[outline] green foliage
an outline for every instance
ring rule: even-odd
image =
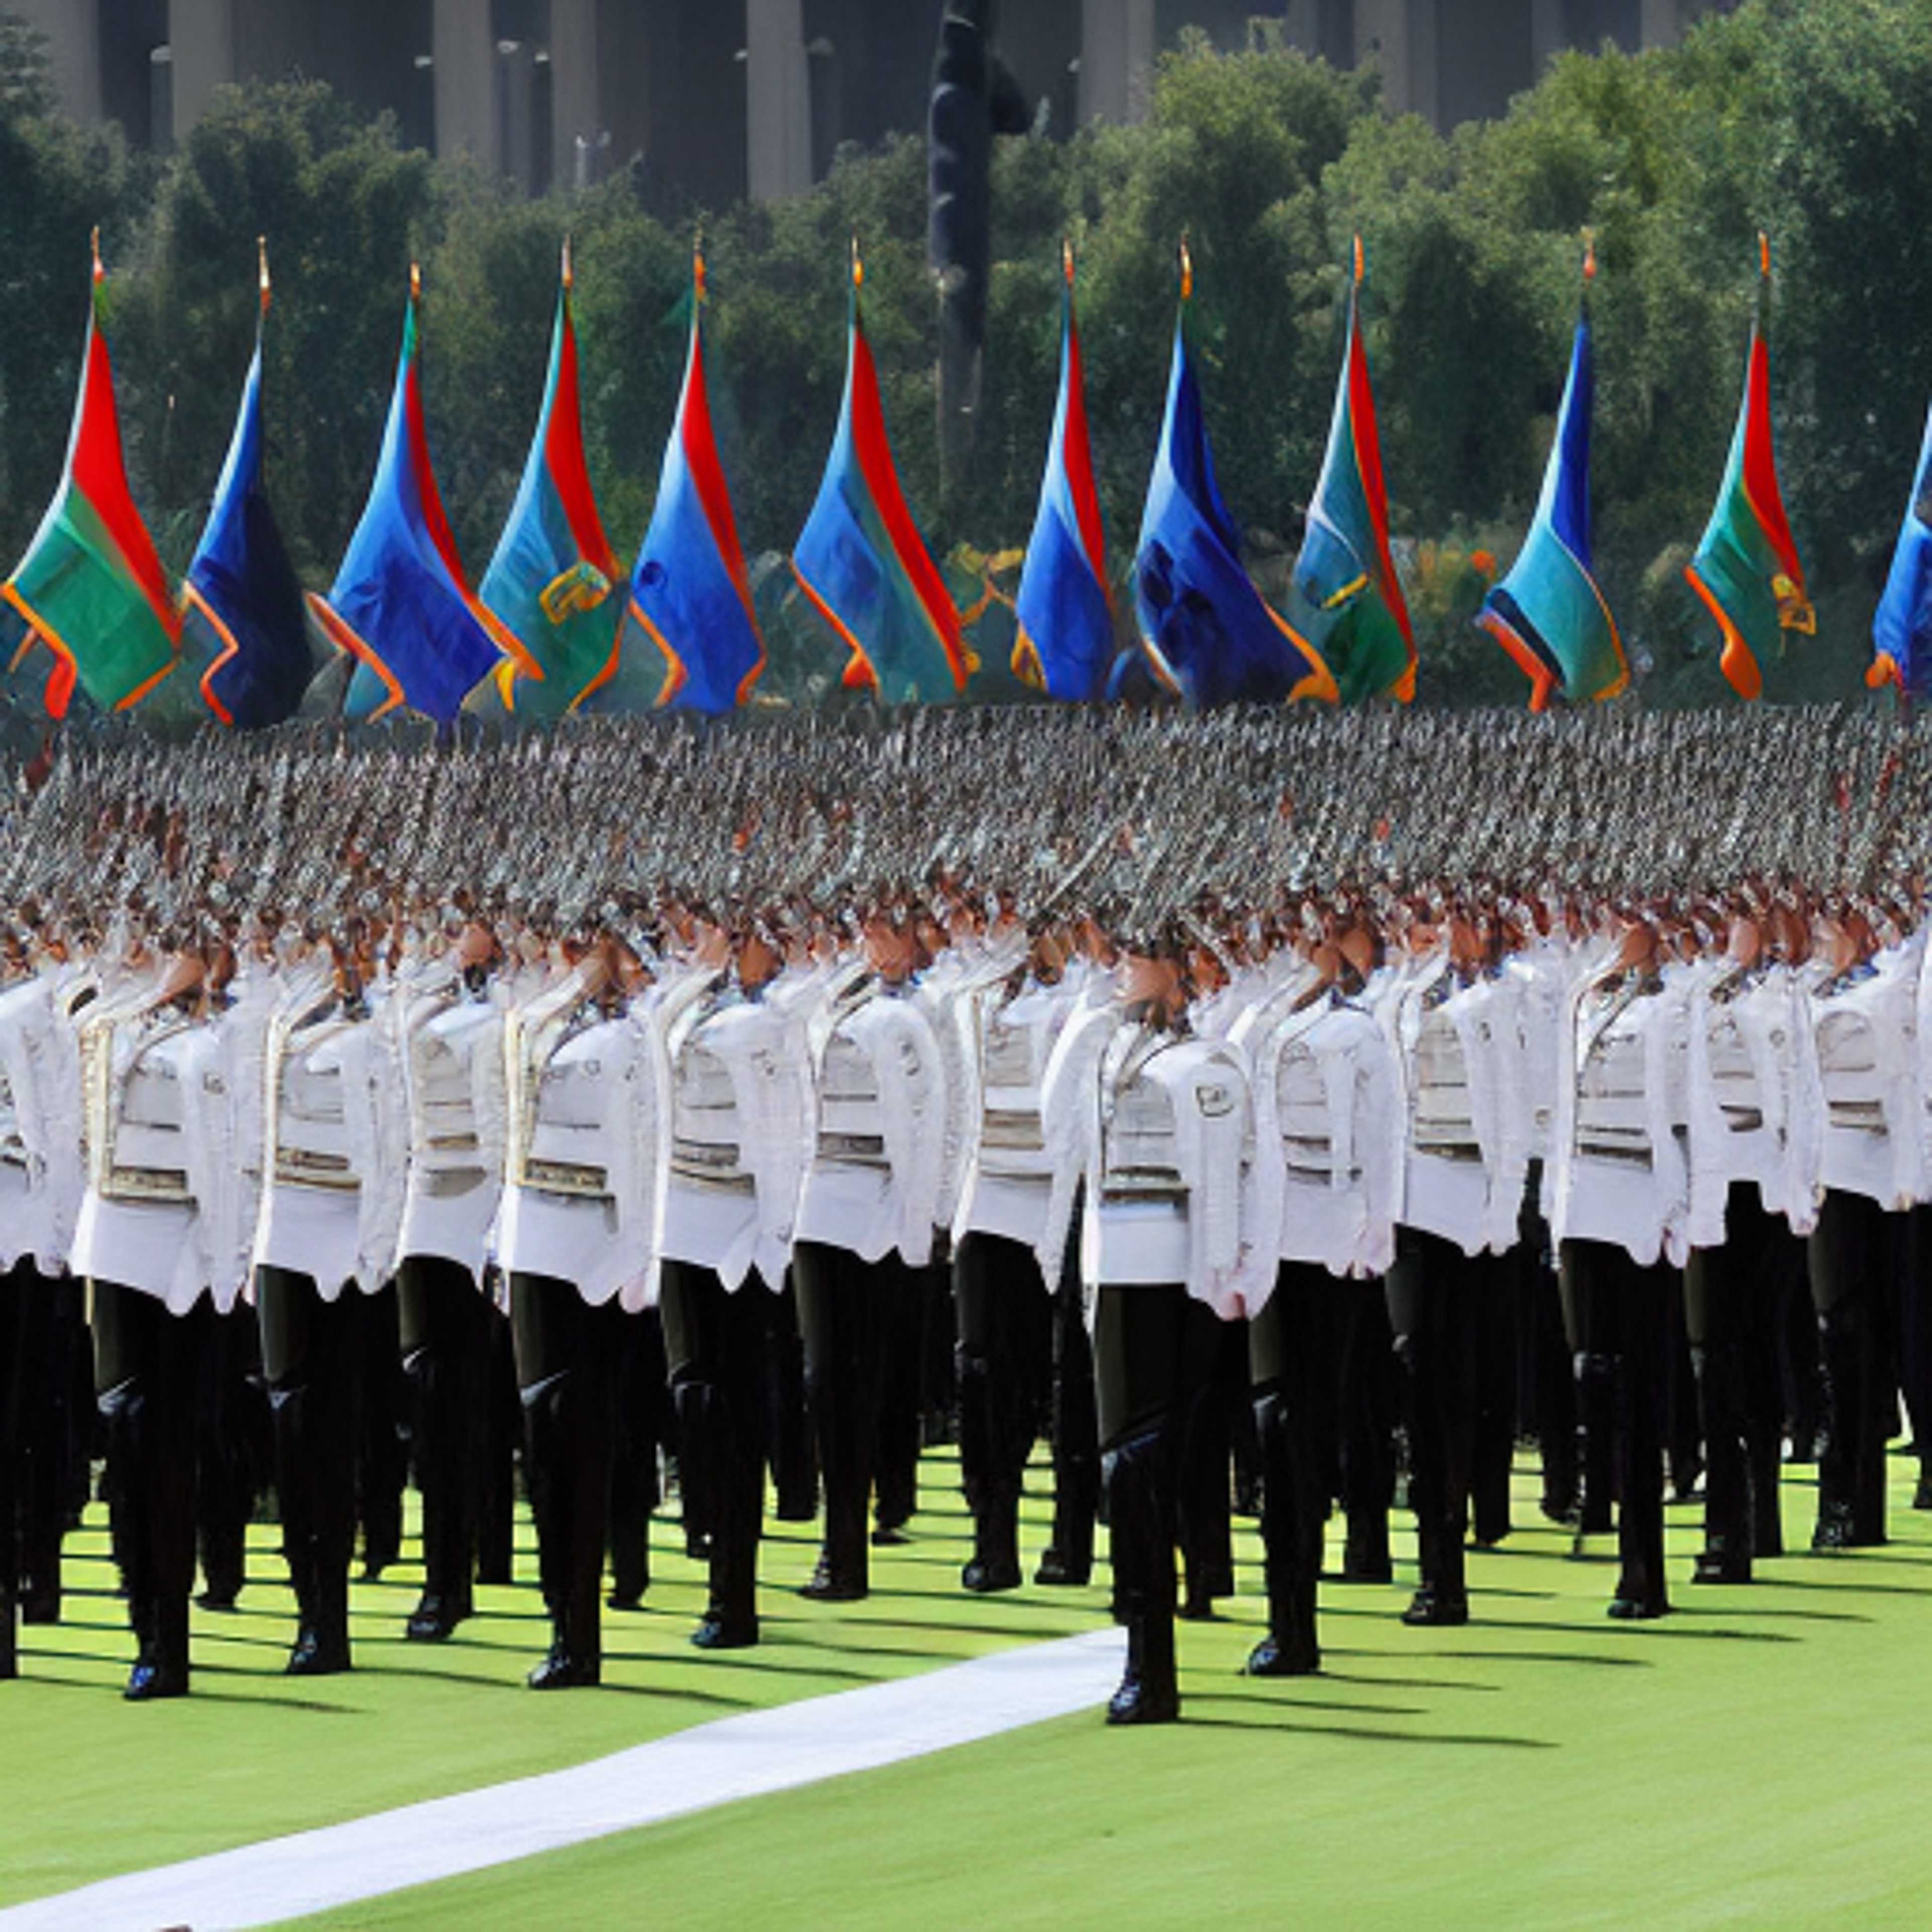
[[[1710,511],[1736,409],[1761,226],[1777,248],[1774,391],[1787,503],[1820,609],[1820,630],[1766,670],[1774,694],[1852,691],[1932,378],[1932,250],[1922,205],[1932,176],[1932,12],[1918,0],[1750,0],[1664,54],[1564,56],[1503,119],[1448,134],[1381,112],[1373,70],[1346,75],[1263,38],[1230,56],[1191,38],[1162,61],[1145,124],[998,145],[987,357],[973,460],[942,497],[934,422],[937,305],[924,253],[923,149],[911,138],[843,153],[813,195],[707,218],[712,398],[747,550],[781,557],[809,510],[839,405],[851,241],[865,254],[864,306],[906,490],[936,554],[1022,546],[1029,530],[1057,373],[1060,240],[1076,244],[1089,409],[1114,569],[1123,584],[1157,430],[1184,232],[1196,265],[1190,326],[1222,483],[1264,585],[1284,584],[1330,418],[1352,234],[1368,248],[1367,315],[1398,548],[1420,614],[1425,695],[1445,702],[1516,693],[1492,644],[1467,627],[1469,576],[1428,577],[1480,548],[1507,562],[1528,520],[1562,383],[1586,226],[1598,237],[1596,496],[1599,572],[1652,700],[1721,697],[1710,625],[1690,602],[1678,567]],[[104,220],[115,278],[115,352],[138,493],[172,562],[183,560],[218,471],[254,325],[254,238],[269,236],[278,298],[267,335],[271,483],[304,573],[326,583],[361,506],[389,392],[408,260],[424,260],[425,392],[437,472],[472,574],[480,576],[515,487],[538,405],[562,238],[574,237],[586,439],[613,545],[626,559],[646,522],[685,350],[692,235],[644,213],[626,182],[536,202],[399,145],[314,86],[230,91],[165,164],[132,165],[115,136],[82,134],[54,117],[38,44],[0,15],[0,546],[17,555],[57,475],[85,311],[86,229]],[[779,634],[769,686],[780,697],[815,690],[822,638],[766,565],[759,598]],[[980,646],[994,689],[997,617]]]

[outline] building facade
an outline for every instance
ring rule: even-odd
[[[939,0],[0,0],[45,33],[62,103],[77,118],[118,121],[137,145],[164,146],[194,124],[222,84],[253,78],[320,78],[366,109],[393,114],[404,139],[448,156],[463,153],[538,191],[631,171],[650,203],[664,209],[797,194],[824,174],[838,146],[922,127]],[[1133,119],[1143,111],[1158,53],[1191,26],[1226,47],[1242,45],[1255,16],[1276,20],[1288,42],[1341,65],[1378,58],[1391,109],[1419,112],[1441,128],[1498,114],[1560,50],[1612,42],[1629,50],[1672,44],[1692,17],[1726,0],[1006,0],[999,44],[1048,130],[1063,133],[1089,118]]]

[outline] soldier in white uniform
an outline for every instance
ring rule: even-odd
[[[962,1481],[974,1520],[974,1550],[961,1576],[964,1588],[979,1593],[1017,1588],[1022,1580],[1018,1543],[1020,1490],[1040,1406],[1037,1377],[1051,1307],[1041,1253],[1050,1224],[1054,1180],[1041,1118],[1041,1091],[1052,1050],[1074,1003],[1058,941],[1045,933],[1034,941],[1024,971],[958,1001],[954,1015],[969,1039],[979,1117],[952,1228],[957,1394]],[[1062,1561],[1090,1566],[1090,1521],[1084,1532],[1071,1525]],[[1063,1226],[1052,1265],[1055,1280],[1065,1261],[1066,1231]]]
[[[1665,1348],[1670,1300],[1682,1292],[1676,1266],[1688,1251],[1689,1180],[1685,1131],[1688,1018],[1684,969],[1666,962],[1656,928],[1646,916],[1630,910],[1570,997],[1561,1088],[1545,1180],[1546,1210],[1558,1250],[1566,1328],[1576,1364],[1586,1452],[1586,1492],[1614,1480],[1620,1571],[1607,1613],[1621,1620],[1660,1618],[1670,1609],[1664,1569],[1661,1457]]]
[[[31,1522],[20,1477],[30,1462],[50,1461],[55,1445],[50,1429],[34,1430],[32,1421],[56,1414],[46,1385],[52,1370],[53,1276],[64,1266],[79,1200],[81,1174],[78,1082],[70,1033],[62,1022],[61,993],[71,970],[49,952],[28,921],[0,953],[0,1678],[16,1675],[16,1584],[25,1573],[32,1578],[41,1600],[33,1606],[44,1621],[58,1616],[60,1514],[42,1508],[38,1546],[16,1534]]]
[[[707,1527],[708,1604],[691,1640],[700,1648],[740,1648],[757,1642],[756,1568],[769,1443],[766,1402],[772,1288],[784,1280],[812,1114],[803,1016],[817,970],[786,970],[772,933],[747,915],[734,922],[728,964],[686,1009],[669,1036],[674,1111],[664,1221],[661,1301],[669,1377],[677,1419],[680,1480],[687,1509]]]
[[[1358,998],[1373,956],[1366,932],[1352,924],[1346,932],[1304,932],[1299,956],[1282,950],[1270,997],[1252,1004],[1232,1034],[1249,1068],[1256,1122],[1247,1204],[1255,1280],[1249,1292],[1250,1376],[1262,1465],[1269,1631],[1246,1660],[1250,1675],[1304,1675],[1321,1667],[1316,1605],[1334,1456],[1351,1428],[1341,1409],[1347,1362],[1336,1318],[1338,1294],[1380,1297],[1365,1280],[1384,1273],[1393,1258],[1399,1186],[1400,1105],[1394,1058],[1381,1028]],[[1357,1569],[1387,1556],[1387,1502],[1343,1477]]]
[[[857,1601],[870,1588],[867,1512],[878,1469],[887,1361],[886,1338],[915,1289],[914,1272],[928,1264],[943,1184],[946,1096],[940,1048],[929,1022],[912,994],[917,943],[910,920],[901,910],[878,912],[866,922],[863,955],[833,973],[809,1027],[816,1074],[815,1120],[794,1232],[794,1265],[808,1392],[824,1486],[825,1538],[819,1561],[802,1593],[821,1601]]]
[[[624,1347],[626,1317],[640,1312],[655,1291],[661,1173],[658,1144],[664,1086],[663,1042],[640,1010],[650,997],[641,963],[610,938],[585,935],[545,987],[512,1007],[506,1017],[504,1046],[508,1106],[505,1188],[495,1241],[497,1261],[508,1278],[518,1377],[524,1412],[526,1468],[538,1533],[540,1580],[553,1626],[550,1648],[527,1679],[532,1689],[554,1690],[598,1683],[602,1660],[600,1588],[606,1544],[614,1426],[614,1372]]]
[[[215,1030],[202,1010],[207,973],[199,952],[182,948],[160,965],[149,959],[105,990],[82,1018],[79,1040],[88,1180],[74,1232],[70,1265],[88,1282],[98,1402],[107,1426],[109,1480],[115,1502],[116,1544],[138,1652],[123,1694],[136,1702],[182,1696],[189,1690],[188,1613],[194,1566],[196,1387],[208,1332],[213,1258],[205,1241],[232,1153],[226,1143],[226,1090]],[[223,1286],[225,1307],[240,1284],[231,1276]]]
[[[1823,1356],[1828,1437],[1819,1467],[1819,1507],[1812,1546],[1828,1550],[1882,1544],[1886,1541],[1886,1444],[1896,1418],[1898,1386],[1886,1285],[1904,1264],[1910,1207],[1927,1193],[1914,1030],[1925,940],[1924,930],[1888,946],[1858,906],[1840,902],[1821,907],[1816,920],[1810,988],[1811,1036],[1823,1104],[1816,1220],[1808,1238],[1810,1281]]]
[[[500,1006],[491,998],[496,938],[482,922],[471,919],[431,947],[433,956],[400,978],[393,994],[410,1135],[408,1178],[396,1270],[401,1362],[413,1394],[414,1458],[422,1507],[424,1584],[405,1634],[416,1641],[440,1641],[472,1613],[490,1333],[483,1282],[501,1190],[507,1115]]]
[[[1251,1130],[1246,1076],[1237,1055],[1224,1045],[1192,1039],[1181,1028],[1187,1004],[1178,935],[1142,940],[1123,959],[1118,982],[1120,1016],[1100,1056],[1096,1082],[1081,1096],[1057,1088],[1048,1105],[1080,1104],[1088,1123],[1082,1274],[1095,1287],[1094,1340],[1103,1466],[1114,1574],[1113,1614],[1128,1631],[1126,1671],[1108,1706],[1108,1721],[1119,1724],[1172,1721],[1180,1712],[1174,1646],[1177,1492],[1184,1430],[1191,1407],[1214,1376],[1223,1322],[1245,1312],[1240,1167]]]
[[[350,1668],[347,1589],[356,1521],[356,1459],[366,1302],[388,1280],[406,1179],[406,1140],[399,1118],[400,1096],[364,988],[372,974],[359,926],[350,925],[331,950],[319,948],[287,964],[281,1000],[269,1028],[265,1088],[265,1174],[254,1253],[263,1366],[270,1393],[284,1550],[298,1605],[298,1630],[286,1666],[292,1675],[326,1675]]]
[[[1686,1330],[1696,1382],[1706,1468],[1705,1544],[1692,1573],[1696,1583],[1750,1582],[1754,1558],[1782,1553],[1778,1488],[1784,1409],[1773,1324],[1784,1294],[1804,1264],[1803,1240],[1816,1214],[1813,1184],[1822,1120],[1804,991],[1788,962],[1770,953],[1762,913],[1738,906],[1724,920],[1712,908],[1702,970],[1694,978],[1690,1005],[1688,1104],[1691,1250],[1684,1266]]]

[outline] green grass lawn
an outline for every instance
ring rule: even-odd
[[[1654,1626],[1616,1626],[1602,1616],[1615,1570],[1608,1538],[1576,1561],[1567,1536],[1536,1516],[1528,1470],[1518,1476],[1517,1532],[1502,1550],[1470,1559],[1475,1622],[1463,1631],[1407,1630],[1396,1621],[1413,1573],[1392,1588],[1324,1585],[1325,1675],[1264,1684],[1235,1674],[1261,1625],[1257,1544],[1240,1526],[1242,1594],[1221,1620],[1181,1629],[1184,1723],[1141,1733],[1107,1731],[1096,1713],[359,1905],[310,1923],[364,1927],[605,1924],[643,1916],[698,1925],[1234,1923],[1677,1925],[1926,1923],[1932,1916],[1932,1850],[1923,1828],[1932,1760],[1924,1685],[1932,1640],[1932,1519],[1907,1510],[1906,1462],[1894,1460],[1894,1544],[1881,1552],[1772,1562],[1750,1588],[1676,1589],[1677,1615]],[[766,1552],[767,1645],[738,1658],[700,1658],[683,1643],[701,1593],[668,1522],[647,1611],[608,1620],[612,1690],[538,1699],[515,1688],[544,1632],[531,1588],[486,1592],[487,1616],[434,1651],[399,1640],[414,1575],[357,1591],[358,1672],[302,1685],[274,1676],[288,1630],[280,1588],[251,1582],[240,1619],[196,1618],[197,1692],[186,1704],[130,1710],[112,1696],[128,1648],[114,1598],[86,1595],[75,1628],[28,1633],[27,1680],[2,1689],[2,1900],[570,1762],[740,1708],[838,1688],[1095,1623],[1104,1593],[1037,1591],[974,1600],[954,1587],[965,1540],[949,1460],[932,1460],[916,1544],[880,1556],[872,1600],[836,1612],[790,1598],[814,1547],[795,1528]],[[1808,1471],[1789,1472],[1787,1529],[1800,1547],[1815,1497]],[[104,1593],[110,1581],[98,1532],[81,1540],[70,1577]],[[1699,1512],[1672,1509],[1672,1576],[1688,1573]]]

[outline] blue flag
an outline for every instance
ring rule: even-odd
[[[1187,351],[1184,322],[1192,278],[1184,252],[1181,312],[1176,322],[1164,422],[1144,512],[1133,572],[1136,614],[1145,656],[1159,682],[1198,707],[1242,700],[1268,701],[1310,696],[1335,700],[1338,688],[1321,657],[1264,599],[1239,561],[1239,533],[1217,490],[1196,382]],[[1115,666],[1113,685],[1118,690],[1130,659]]]
[[[1576,703],[1613,695],[1626,688],[1629,674],[1617,627],[1594,578],[1589,474],[1594,378],[1591,325],[1586,308],[1576,325],[1572,357],[1541,491],[1529,531],[1510,572],[1488,594],[1475,621],[1495,638],[1531,680],[1530,710],[1543,712],[1554,694]],[[1594,253],[1586,258],[1586,286],[1594,274]]]
[[[244,729],[262,728],[285,721],[297,711],[313,670],[302,590],[262,484],[262,322],[258,321],[257,338],[230,447],[205,528],[188,568],[182,594],[188,632],[201,637],[212,658],[199,682],[205,701],[222,724]],[[261,317],[266,321],[270,290],[265,256],[261,268]]]
[[[1894,682],[1904,693],[1919,697],[1932,686],[1932,412],[1929,414],[1911,494],[1898,537],[1885,589],[1874,620],[1874,658],[1867,681],[1875,688],[1887,681]]]
[[[1079,338],[1073,300],[1073,260],[1070,246],[1064,249],[1063,339],[1058,399],[1034,530],[1027,549],[1016,602],[1018,634],[1012,659],[1016,675],[1057,699],[1088,700],[1102,695],[1114,654],[1113,620],[1106,580],[1104,533],[1089,436]]]
[[[357,659],[344,710],[351,718],[376,718],[404,705],[446,728],[472,691],[506,655],[516,660],[524,675],[540,680],[542,669],[468,587],[430,466],[417,363],[418,281],[413,270],[404,343],[377,470],[364,508],[327,600],[311,598],[311,608],[334,642]]]

